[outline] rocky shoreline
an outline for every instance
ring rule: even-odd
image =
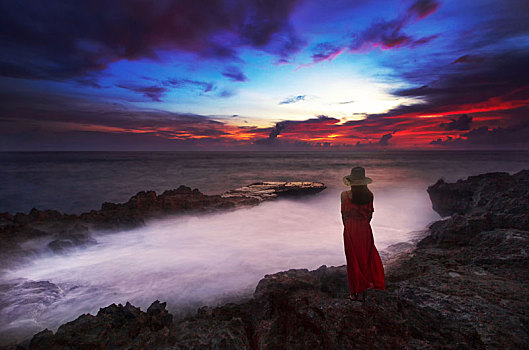
[[[516,174],[490,173],[450,183],[441,180],[427,189],[434,208],[440,215],[449,217],[431,224],[428,234],[413,247],[386,262],[387,290],[371,291],[365,303],[348,300],[345,267],[321,267],[313,271],[302,269],[285,271],[265,276],[256,288],[252,299],[239,303],[231,303],[215,308],[201,307],[195,315],[175,321],[165,308],[165,303],[155,302],[145,312],[129,304],[107,306],[94,316],[88,314],[61,326],[55,333],[45,330],[35,335],[30,343],[21,344],[19,348],[42,349],[326,349],[529,349],[529,169]]]
[[[206,195],[197,190],[183,185],[175,189],[166,191],[159,195],[152,191],[141,191],[124,203],[104,202],[99,210],[94,210],[78,215],[64,214],[55,210],[42,210],[32,209],[28,214],[22,213],[0,213],[0,239],[3,245],[3,249],[0,253],[0,262],[6,261],[25,256],[29,253],[38,253],[45,249],[60,253],[74,247],[84,246],[96,243],[92,233],[104,231],[112,232],[118,230],[135,228],[144,224],[146,220],[187,213],[205,213],[222,210],[230,210],[253,205],[279,197],[300,196],[313,194],[323,191],[326,187],[323,183],[313,182],[258,182],[240,188],[231,190],[219,195]],[[38,240],[42,243],[31,251],[27,248],[23,248],[23,244],[32,240]]]

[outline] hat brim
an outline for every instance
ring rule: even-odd
[[[364,177],[363,179],[351,179],[350,176],[345,176],[344,175],[343,180],[344,185],[348,186],[352,186],[365,185],[372,183],[373,181],[372,179],[368,177]]]

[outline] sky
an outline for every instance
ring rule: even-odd
[[[157,150],[259,150],[514,149],[529,149],[529,0],[333,0],[132,0],[22,1],[0,0],[0,151]]]

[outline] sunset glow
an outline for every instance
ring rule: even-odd
[[[329,2],[305,1],[271,1],[269,6],[251,2],[239,2],[236,10],[229,1],[212,2],[206,6],[186,1],[165,1],[150,5],[141,1],[109,3],[80,1],[76,8],[61,3],[32,10],[18,2],[6,2],[2,5],[5,34],[1,39],[0,74],[2,101],[0,120],[0,150],[162,150],[239,149],[243,150],[310,149],[325,147],[340,149],[378,149],[529,148],[529,75],[526,65],[529,60],[529,10],[527,2],[514,0],[457,2],[436,0]],[[87,25],[94,18],[100,18],[97,29]],[[63,13],[69,13],[69,20],[55,21]],[[509,29],[504,28],[504,23],[513,23]]]

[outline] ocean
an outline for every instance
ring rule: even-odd
[[[258,181],[322,181],[328,188],[315,196],[274,200],[249,208],[210,214],[186,214],[147,222],[143,227],[111,233],[95,233],[98,244],[61,254],[45,251],[22,264],[3,266],[0,270],[0,341],[4,343],[21,340],[45,328],[54,330],[60,325],[88,312],[93,314],[112,303],[124,304],[128,301],[144,310],[155,300],[167,301],[169,310],[178,317],[194,310],[201,305],[214,305],[250,297],[258,281],[267,274],[292,268],[316,268],[323,265],[345,265],[340,210],[340,192],[347,189],[340,180],[355,166],[363,166],[374,182],[369,186],[374,194],[373,232],[377,248],[383,254],[390,245],[416,239],[430,223],[441,218],[432,210],[426,189],[440,178],[453,181],[486,172],[503,171],[512,173],[529,168],[529,151],[414,151],[356,152],[319,151],[311,152],[235,152],[74,152],[0,153],[0,212],[27,212],[32,208],[57,210],[68,213],[79,213],[100,208],[102,202],[124,202],[140,190],[154,190],[158,193],[185,185],[208,194],[215,194]]]

